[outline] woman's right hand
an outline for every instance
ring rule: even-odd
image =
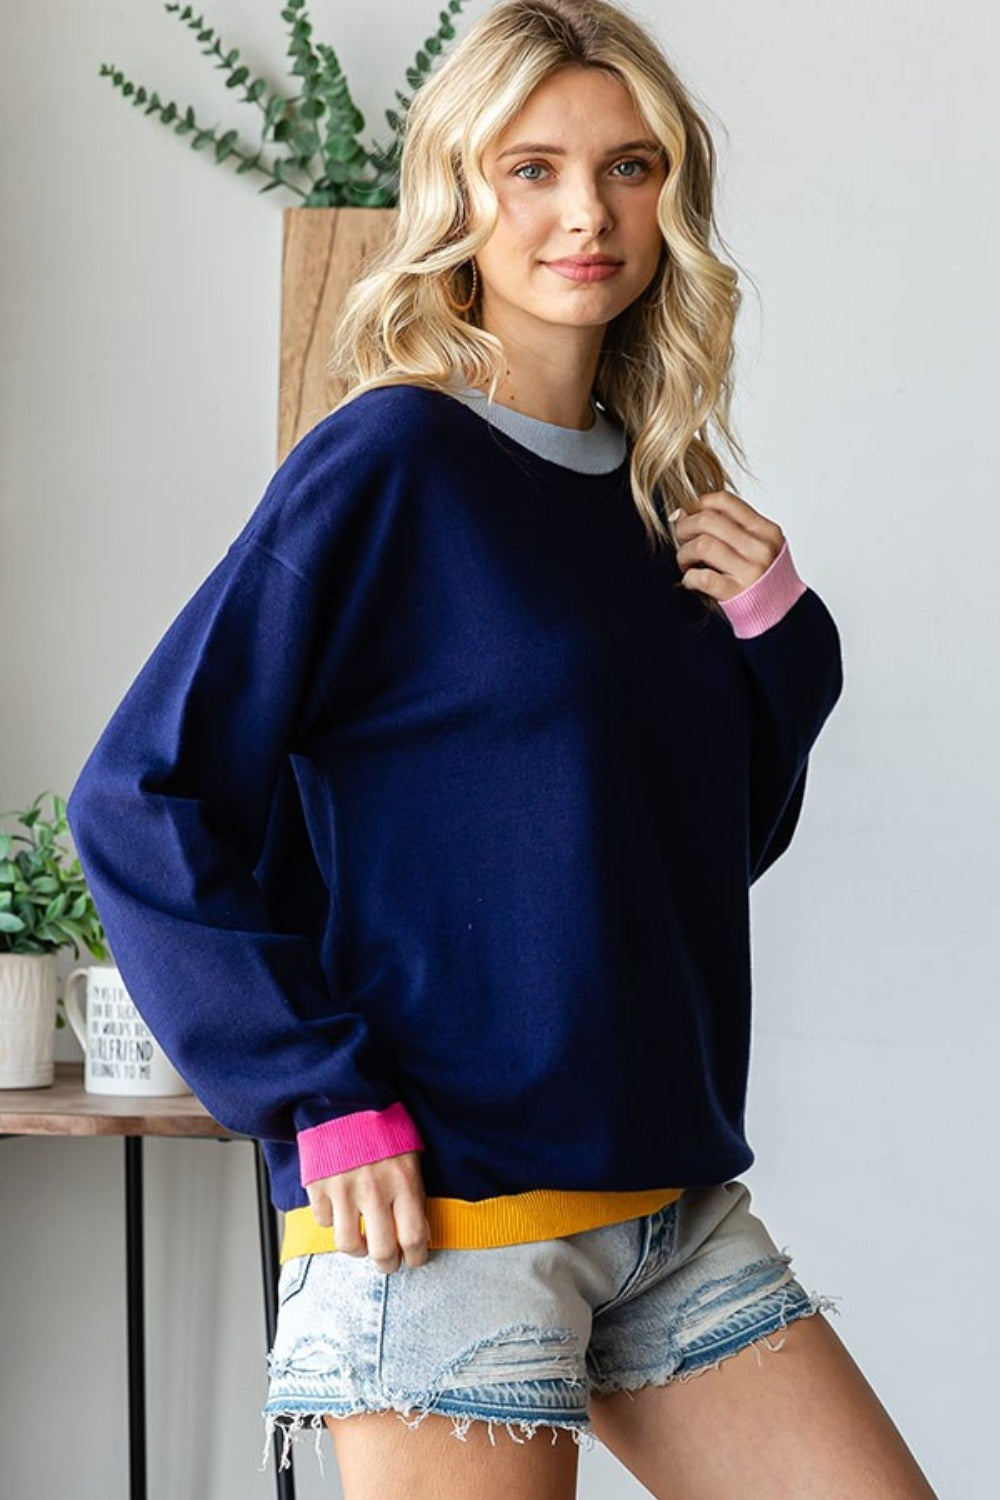
[[[428,1256],[430,1231],[425,1208],[425,1194],[418,1152],[412,1151],[392,1156],[304,1185],[318,1225],[333,1229],[336,1250],[355,1256],[369,1256],[378,1269],[386,1273],[398,1270],[403,1260],[410,1268],[424,1264]],[[363,1214],[366,1225],[363,1234],[358,1218]]]

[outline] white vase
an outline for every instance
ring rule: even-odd
[[[56,1010],[56,957],[55,953],[37,954],[19,954],[1,953],[0,958],[0,1088],[28,1088],[52,1085],[54,1081],[54,1053]]]

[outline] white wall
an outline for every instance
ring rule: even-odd
[[[757,1208],[809,1287],[841,1297],[838,1327],[944,1498],[988,1494],[994,1475],[986,1444],[997,1372],[992,1181],[998,1041],[994,948],[998,804],[991,743],[998,715],[995,622],[997,531],[995,90],[987,74],[1000,26],[987,4],[847,0],[837,7],[648,0],[640,8],[709,112],[720,156],[719,223],[748,280],[740,336],[738,424],[756,476],[741,492],[786,529],[800,571],[830,605],[843,635],[847,687],[814,752],[806,808],[792,848],[754,890],[756,1025],[748,1125],[759,1160],[747,1175]],[[4,11],[3,482],[0,492],[0,691],[4,708],[0,809],[23,805],[44,786],[64,791],[144,658],[259,499],[274,464],[282,195],[213,164],[120,98],[97,73],[102,60],[223,125],[250,122],[185,30],[153,0],[42,0]],[[9,1493],[117,1500],[126,1494],[121,1142],[17,1140],[0,1142],[0,1446]],[[151,1141],[147,1146],[148,1316],[152,1499],[244,1500],[273,1493],[272,1474],[258,1475],[265,1373],[251,1154],[245,1143]],[[380,0],[354,7],[313,0],[317,35],[336,44],[372,134],[439,6]],[[277,0],[206,0],[205,13],[252,66],[282,78],[285,40]],[[641,1493],[600,1449],[582,1458],[583,1500]],[[331,1451],[322,1483],[307,1438],[296,1466],[301,1498],[337,1493]],[[80,1055],[61,1033],[58,1056]]]

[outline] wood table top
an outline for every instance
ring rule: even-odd
[[[213,1118],[193,1094],[166,1096],[101,1095],[85,1091],[83,1061],[56,1063],[53,1085],[22,1089],[0,1089],[0,1134],[61,1136],[68,1135],[93,1136],[137,1135],[234,1139],[253,1139],[228,1129]]]

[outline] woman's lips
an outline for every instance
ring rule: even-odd
[[[593,282],[610,278],[622,269],[622,263],[582,263],[570,261],[554,261],[542,263],[564,278],[580,282]]]

